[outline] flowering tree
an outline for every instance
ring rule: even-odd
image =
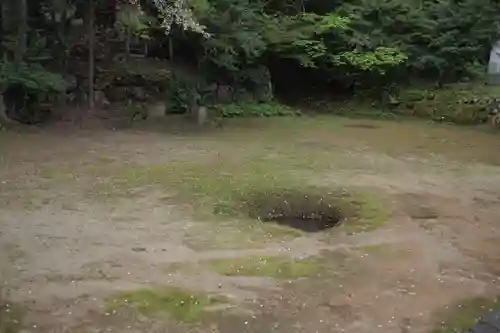
[[[205,31],[206,27],[200,24],[195,17],[189,5],[189,0],[153,0],[153,1],[159,12],[160,17],[162,21],[161,26],[165,29],[165,33],[168,35],[173,24],[175,24],[181,27],[185,30],[189,30],[201,34],[208,39],[210,35]]]

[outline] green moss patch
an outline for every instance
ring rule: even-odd
[[[12,303],[2,299],[0,294],[0,333],[16,333],[20,332],[22,327],[21,324],[23,314],[20,308],[16,305]]]
[[[163,287],[152,289],[142,289],[134,291],[121,292],[108,300],[108,310],[117,310],[125,308],[132,309],[146,315],[156,315],[167,314],[179,321],[191,323],[201,321],[205,315],[207,307],[225,303],[224,297],[196,293],[178,288],[168,287]]]
[[[382,227],[387,223],[390,213],[390,208],[385,199],[372,193],[369,193],[365,191],[360,191],[344,198],[344,210],[348,212],[347,218],[347,222],[342,225],[343,230],[350,234],[372,231]]]
[[[215,260],[208,262],[209,266],[221,275],[230,276],[256,276],[271,277],[281,279],[295,279],[305,277],[310,277],[317,276],[321,269],[320,262],[314,258],[301,259],[297,259],[281,256],[274,257],[272,256],[250,256],[252,257],[225,259]]]
[[[490,299],[482,297],[477,297],[462,301],[447,310],[443,313],[436,315],[437,321],[441,322],[440,327],[434,330],[433,333],[447,333],[464,332],[474,326],[480,317],[484,316],[490,311],[500,309],[500,296],[494,299]]]

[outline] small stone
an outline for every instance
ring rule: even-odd
[[[134,247],[133,246],[132,251],[137,252],[143,252],[147,251],[147,249],[143,247]]]

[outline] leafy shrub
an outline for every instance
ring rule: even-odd
[[[408,59],[404,64],[408,72],[413,78],[437,79],[442,82],[453,81],[465,76],[472,78],[478,74],[477,67],[482,64],[484,70],[492,43],[498,37],[499,25],[499,3],[486,0],[472,0],[456,1],[442,0],[427,2],[414,2],[395,0],[352,0],[343,3],[339,9],[341,13],[350,17],[353,30],[350,41],[355,47],[370,48],[389,45],[397,48],[407,55]]]
[[[167,113],[179,114],[188,112],[192,105],[201,101],[201,95],[199,92],[199,88],[201,84],[201,79],[182,73],[174,72],[168,82],[168,92],[166,106]]]
[[[44,93],[49,92],[63,92],[67,85],[61,75],[48,71],[40,65],[35,63],[31,64],[26,63],[22,63],[16,66],[11,62],[5,61],[0,61],[0,93],[6,90],[10,85],[20,85],[33,92],[40,92]]]
[[[285,116],[292,116],[301,115],[300,111],[294,109],[285,105],[275,102],[266,103],[248,102],[249,103],[235,104],[229,104],[215,106],[222,117],[230,118],[239,117],[262,117]]]
[[[63,78],[58,74],[50,72],[37,63],[27,63],[23,62],[17,65],[13,63],[4,60],[0,62],[0,94],[3,94],[3,98],[6,109],[5,115],[10,118],[15,119],[23,123],[31,124],[39,122],[46,118],[48,114],[47,110],[42,110],[41,105],[41,101],[46,100],[53,94],[64,92],[66,88],[66,84]]]

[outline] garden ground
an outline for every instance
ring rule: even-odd
[[[498,134],[474,129],[409,121],[401,122],[320,117],[228,121],[220,128],[201,130],[170,123],[144,123],[122,130],[54,128],[0,132],[0,260],[1,296],[0,333],[9,332],[274,332],[279,333],[310,332],[450,332],[471,325],[476,317],[497,306],[500,287],[500,159]],[[319,195],[345,209],[342,225],[325,231],[310,233],[249,218],[256,197],[273,199],[288,190],[303,196]]]

